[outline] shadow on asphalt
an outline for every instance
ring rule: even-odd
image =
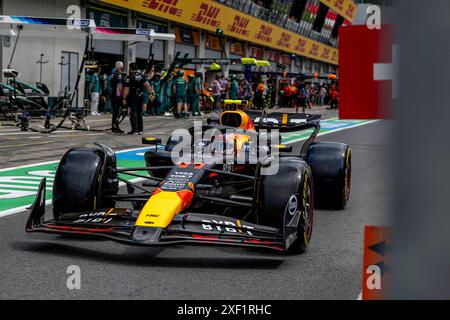
[[[12,248],[16,250],[51,256],[57,255],[61,257],[75,258],[89,260],[104,263],[125,265],[130,266],[153,267],[184,268],[245,269],[277,269],[285,260],[286,256],[271,254],[263,254],[258,250],[243,250],[236,253],[237,257],[230,257],[230,248],[220,249],[228,255],[225,257],[204,256],[206,257],[187,257],[181,253],[179,257],[157,257],[166,249],[162,248],[141,248],[131,247],[129,252],[114,253],[106,252],[72,246],[55,242],[27,242],[21,241],[11,243]],[[182,249],[182,245],[177,247],[170,247]]]

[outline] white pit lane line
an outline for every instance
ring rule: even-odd
[[[0,213],[0,218],[2,218],[16,214],[28,211],[32,205],[28,205],[30,206],[24,206],[4,211]],[[146,180],[142,178],[135,178],[137,179],[129,180],[129,181],[133,183],[137,183]],[[52,200],[50,199],[45,202],[45,206],[49,206],[52,204]],[[122,182],[119,185],[119,187],[123,187],[127,185],[126,184]],[[46,189],[48,190],[52,188],[53,187],[47,185]]]
[[[0,168],[0,172],[5,172],[5,171],[21,169],[27,168],[31,168],[39,166],[58,163],[60,160],[53,160],[55,161],[50,161],[39,163],[28,165],[19,166],[1,169]],[[16,208],[0,212],[0,218],[9,216],[27,211],[31,204],[30,205],[18,207]],[[147,147],[145,148],[136,148],[117,151],[116,154],[126,153],[129,152],[145,150],[150,149]],[[138,178],[129,181],[134,182],[134,183],[143,181],[146,179]],[[46,200],[46,206],[47,206],[52,204],[52,200]],[[125,183],[120,183],[120,187],[125,186]],[[48,183],[49,178],[46,182]],[[47,185],[47,190],[49,187]]]
[[[374,120],[370,121],[353,125],[347,127],[329,131],[327,132],[319,133],[318,136],[323,136],[336,133],[339,132],[364,126],[378,122],[379,120]],[[297,143],[303,141],[307,140],[309,138],[302,138],[296,140],[290,141],[287,143],[286,144],[288,145]],[[326,119],[329,120],[331,119]]]
[[[322,136],[335,133],[346,130],[348,130],[359,127],[364,126],[378,122],[379,120],[370,121],[339,129],[332,131],[322,133],[317,136]],[[0,214],[0,218],[20,213],[26,212],[29,206],[24,206],[13,209],[1,212]],[[55,163],[57,163],[60,161],[51,161],[47,162],[29,165],[0,169],[0,172],[11,170],[26,168],[31,168],[37,166]],[[117,154],[135,151],[145,150],[149,148],[135,148],[133,149],[122,150],[116,152]],[[293,141],[291,141],[287,144],[292,144],[300,142],[305,140],[308,138],[303,138]],[[139,182],[145,179],[137,179],[129,180],[132,182]],[[51,205],[51,200],[46,201],[46,205]],[[122,186],[126,185],[123,182],[121,185]],[[68,132],[73,132],[72,130]]]
[[[56,131],[48,134],[44,134],[36,132],[24,132],[20,131],[8,132],[0,132],[0,136],[13,136],[32,135],[56,135],[61,134],[74,133],[78,131],[72,130],[65,130],[63,131]]]

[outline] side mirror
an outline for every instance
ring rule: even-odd
[[[156,146],[161,144],[161,139],[157,138],[147,137],[143,137],[142,140],[142,144],[147,145],[151,145]]]

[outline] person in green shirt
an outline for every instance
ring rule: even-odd
[[[156,115],[160,115],[164,113],[161,109],[161,100],[160,102],[161,87],[160,82],[161,84],[160,78],[161,80],[161,74],[157,72],[158,73],[155,73],[150,82],[150,84],[153,89],[153,90],[150,94],[150,101],[151,99],[150,107],[151,105],[150,111],[151,113]]]
[[[232,100],[236,100],[238,99],[239,89],[239,84],[237,80],[237,78],[235,74],[232,74],[230,77],[231,82],[230,85],[229,98]]]
[[[142,103],[143,116],[146,117],[153,115],[151,109],[149,110],[150,97],[150,93],[148,89],[145,87],[144,87],[142,99],[143,100]],[[147,75],[144,75],[145,78],[147,78]]]
[[[91,115],[96,116],[100,116],[100,114],[98,111],[99,102],[100,96],[100,83],[98,74],[98,70],[94,69],[93,73],[91,77],[90,87],[91,105]]]
[[[90,92],[91,90],[92,72],[90,69],[86,69],[85,72],[85,98],[86,100],[90,100],[91,96]]]
[[[173,75],[169,75],[169,79],[167,81],[164,86],[163,92],[165,93],[165,102],[164,106],[165,110],[165,116],[173,116],[172,112],[175,111],[176,107],[174,101],[174,97],[173,88],[174,79]]]
[[[192,115],[195,116],[200,116],[201,114],[199,108],[199,99],[201,88],[201,84],[199,78],[193,75],[189,75],[189,79],[187,87],[188,99],[188,103],[190,106],[192,111]]]
[[[110,97],[112,93],[110,81],[110,78],[106,73],[102,75],[103,84],[102,91],[102,98],[101,98],[104,102],[104,113],[111,113],[112,110]]]
[[[187,84],[185,79],[184,78],[184,71],[182,70],[178,70],[176,74],[177,76],[175,80],[173,82],[173,93],[175,97],[177,106],[176,111],[175,118],[179,118],[181,116],[180,115],[185,118],[189,117],[188,113],[187,102]],[[184,111],[182,115],[182,110]]]

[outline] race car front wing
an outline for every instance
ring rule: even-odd
[[[45,221],[45,208],[46,204],[45,197],[46,183],[45,179],[40,184],[39,191],[28,218],[26,226],[26,232],[35,232],[57,234],[67,234],[100,237],[128,245],[154,247],[169,246],[186,244],[199,245],[212,245],[242,247],[258,248],[274,250],[280,252],[285,252],[289,247],[281,230],[274,228],[249,223],[229,217],[196,213],[187,213],[176,215],[170,226],[164,229],[160,228],[142,227],[135,226],[137,215],[132,209],[112,209],[81,213],[65,214],[63,219]]]

